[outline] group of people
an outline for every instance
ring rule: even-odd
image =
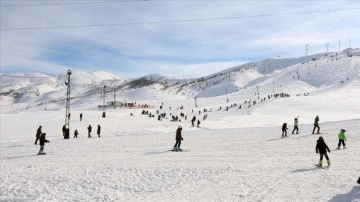
[[[47,154],[43,151],[44,149],[45,143],[49,143],[51,141],[46,140],[46,133],[42,133],[42,127],[41,124],[37,130],[36,135],[35,145],[37,145],[37,141],[39,141],[40,145],[40,149],[38,153],[38,155],[42,155]]]
[[[321,167],[322,166],[322,162],[324,155],[327,161],[327,165],[330,166],[330,160],[327,154],[328,151],[330,154],[330,150],[329,148],[326,144],[322,136],[321,135],[317,141],[316,149],[316,153],[319,153],[320,155],[320,159],[318,164],[317,165]],[[337,149],[340,149],[341,145],[342,145],[345,150],[346,146],[345,144],[346,138],[346,133],[345,135],[346,130],[345,129],[341,129],[339,134],[338,135],[338,140],[339,140]]]
[[[320,134],[320,130],[319,121],[320,120],[318,114],[315,118],[314,123],[314,127],[312,133],[313,134],[315,134],[315,131],[317,128],[317,132],[316,134]],[[292,131],[292,134],[299,134],[299,130],[298,123],[299,125],[298,118],[297,116],[295,119],[294,117],[294,127]],[[283,123],[282,128],[282,137],[287,137],[287,132],[288,128],[287,127],[287,123]]]

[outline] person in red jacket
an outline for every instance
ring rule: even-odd
[[[327,161],[328,166],[330,166],[330,162],[329,158],[327,154],[327,150],[330,154],[330,150],[324,141],[323,137],[320,136],[318,140],[317,139],[316,149],[316,153],[320,153],[320,157],[319,164],[317,166],[321,167],[322,165],[323,156],[325,156],[325,157]]]

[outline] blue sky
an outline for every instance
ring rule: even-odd
[[[250,61],[255,61],[275,56],[292,57],[304,56],[304,45],[309,44],[309,54],[324,52],[326,43],[330,43],[330,51],[338,51],[338,41],[341,40],[341,49],[348,48],[350,38],[352,47],[360,48],[360,1],[310,1],[280,0],[276,1],[196,0],[190,1],[180,0],[116,1],[100,0],[96,1],[86,0],[68,1],[64,0],[40,1],[34,0],[20,1],[0,0],[1,4],[1,42],[1,73],[20,72],[38,72],[53,75],[64,73],[68,69],[89,71],[104,70],[126,78],[158,73],[190,77],[203,76]],[[218,18],[233,18],[222,20],[204,20],[185,22],[159,23],[145,23],[151,22],[178,21],[196,19],[215,19]],[[286,14],[313,11],[324,11],[334,9],[347,9],[342,11],[320,12],[297,14]],[[143,23],[134,25],[110,25],[108,24]],[[249,17],[259,15],[284,14],[275,16]],[[72,28],[42,28],[45,27],[65,27],[76,26]],[[32,27],[39,29],[17,29]],[[86,25],[106,25],[90,27]],[[26,6],[9,6],[11,5],[28,5]]]

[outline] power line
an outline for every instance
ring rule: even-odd
[[[53,77],[43,77],[29,76],[22,76],[8,75],[0,75],[2,77],[18,78],[41,78],[48,79]]]
[[[9,7],[29,7],[50,6],[60,6],[58,5],[67,6],[76,5],[97,4],[101,4],[118,3],[139,2],[192,2],[196,1],[205,2],[215,2],[217,1],[222,2],[226,1],[230,2],[234,2],[255,1],[253,0],[126,0],[96,1],[90,1],[84,0],[83,2],[79,2],[81,0],[77,0],[78,2],[55,3],[51,3],[31,4],[12,4],[4,5],[0,6],[4,8]],[[17,1],[30,1],[28,0],[8,0],[12,2]],[[289,1],[287,0],[271,0],[274,1]],[[258,1],[272,1],[270,0],[255,0]],[[1,0],[4,1],[8,1],[6,0]]]
[[[194,22],[209,21],[225,20],[240,19],[253,18],[268,17],[288,15],[292,15],[309,14],[314,13],[335,12],[340,11],[359,10],[360,8],[344,8],[342,9],[319,10],[313,11],[294,12],[288,13],[266,14],[257,15],[239,16],[232,17],[210,18],[187,19],[181,20],[175,20],[159,21],[137,22],[121,23],[103,24],[81,25],[73,25],[57,26],[35,27],[26,27],[8,28],[4,28],[0,29],[1,31],[5,31],[28,30],[33,30],[48,29],[81,28],[103,27],[114,26],[129,26],[136,25],[155,24],[178,23]]]
[[[29,7],[46,6],[56,6],[61,5],[66,6],[75,5],[92,4],[101,4],[118,3],[133,2],[137,2],[148,1],[146,0],[114,0],[110,1],[101,1],[83,2],[75,2],[59,3],[55,3],[37,4],[22,4],[4,5],[0,6],[1,7],[5,8],[8,7]]]

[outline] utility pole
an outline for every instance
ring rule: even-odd
[[[351,40],[349,38],[349,48],[351,48]]]
[[[195,106],[197,109],[197,99],[196,101],[197,97],[196,96],[194,98],[195,102]]]
[[[72,73],[70,69],[67,72],[67,83],[65,80],[65,83],[67,87],[67,92],[66,105],[66,109],[65,124],[64,139],[69,139],[70,127],[70,77]]]
[[[103,91],[103,112],[102,117],[105,118],[106,117],[105,110],[105,91],[106,87],[104,84]]]
[[[258,99],[260,99],[259,92],[259,86],[257,86],[257,91]]]
[[[329,43],[328,43],[326,44],[325,45],[326,49],[326,53],[327,61],[328,63],[328,57],[329,47]]]
[[[116,109],[116,86],[115,84],[114,91],[114,109]]]
[[[339,45],[338,49],[339,48],[338,52],[340,52],[341,48],[341,44],[339,39],[339,42],[338,47]]]
[[[273,82],[273,94],[274,92],[274,80]]]
[[[308,45],[310,44],[306,44],[305,47],[305,56],[308,56]]]

